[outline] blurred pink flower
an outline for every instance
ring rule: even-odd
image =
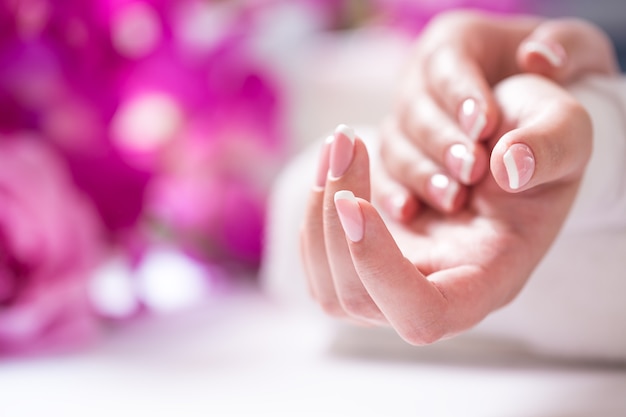
[[[99,221],[91,206],[75,189],[65,168],[58,158],[40,138],[33,135],[16,134],[10,137],[0,137],[0,353],[72,346],[90,341],[96,334],[96,327],[89,307],[86,290],[89,275],[100,256],[102,240]]]
[[[236,2],[209,2],[201,0],[13,0],[0,2],[0,132],[36,131],[40,138],[29,146],[49,148],[59,160],[56,170],[64,163],[66,188],[70,182],[91,202],[102,225],[107,245],[130,262],[130,287],[136,286],[134,269],[160,244],[178,249],[214,270],[217,266],[257,267],[262,249],[265,200],[272,179],[287,151],[281,82],[254,49],[265,17],[282,1]],[[0,305],[4,295],[13,301],[16,288],[7,277],[0,286]],[[6,327],[0,331],[0,340],[25,341],[38,330],[10,336]],[[60,271],[57,289],[64,290],[66,272]],[[168,230],[168,240],[154,239],[159,230]],[[5,175],[20,175],[16,167],[7,165]],[[99,235],[83,245],[86,249],[98,245]],[[41,205],[54,218],[51,202],[42,201]],[[15,225],[31,222],[26,211]],[[56,306],[51,300],[49,309],[52,321]],[[43,175],[48,165],[42,165],[37,172]],[[47,233],[34,238],[46,242]],[[64,217],[54,223],[64,228]],[[15,263],[13,254],[4,263]],[[14,242],[3,236],[6,246]],[[27,313],[36,317],[40,309]],[[55,173],[48,180],[57,183]]]
[[[265,198],[248,183],[240,180],[198,175],[173,175],[161,178],[152,183],[147,195],[148,199],[146,210],[151,219],[167,239],[177,242],[181,249],[196,259],[211,262],[220,261],[226,263],[242,263],[250,267],[257,266],[261,256],[263,226],[265,214]]]

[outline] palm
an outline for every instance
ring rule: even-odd
[[[509,269],[519,277],[527,276],[545,252],[555,237],[571,206],[579,181],[552,186],[519,194],[510,194],[500,189],[492,178],[488,178],[474,188],[466,209],[452,215],[446,215],[427,208],[410,224],[388,223],[389,228],[402,252],[426,275],[450,268],[469,265],[475,265],[486,271]]]

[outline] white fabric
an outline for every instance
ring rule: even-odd
[[[0,414],[4,417],[169,417],[173,416],[196,417],[405,417],[423,416],[434,417],[549,417],[582,416],[623,417],[626,413],[626,370],[548,362],[520,354],[514,346],[476,340],[460,344],[450,341],[433,349],[414,350],[392,338],[364,336],[350,329],[334,329],[318,316],[279,306],[256,293],[239,291],[194,311],[133,323],[113,333],[92,351],[62,357],[33,359],[0,363]]]
[[[518,298],[508,306],[488,317],[475,331],[515,339],[541,353],[587,359],[615,359],[626,362],[626,235],[626,78],[614,79],[589,79],[571,88],[591,114],[594,127],[594,150],[574,207],[559,237]]]

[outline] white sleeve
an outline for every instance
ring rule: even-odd
[[[508,306],[490,315],[476,328],[475,332],[513,339],[542,354],[584,359],[626,361],[626,78],[610,79],[592,78],[571,87],[571,92],[581,101],[591,115],[594,128],[594,150],[574,206],[559,236],[536,270],[521,294]]]
[[[611,79],[594,77],[583,81],[572,87],[571,91],[587,109],[592,119],[594,131],[593,153],[574,207],[565,226],[565,230],[588,230],[592,231],[607,230],[624,230],[626,226],[626,78]]]

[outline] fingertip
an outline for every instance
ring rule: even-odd
[[[568,59],[567,53],[563,45],[555,41],[549,40],[542,40],[528,39],[520,44],[517,56],[518,63],[523,70],[527,72],[544,75],[558,80],[560,74],[566,66]]]
[[[449,147],[444,157],[446,167],[451,174],[464,185],[472,185],[479,181],[483,176],[487,168],[487,163],[488,159],[485,147],[480,145],[472,144],[456,143]]]
[[[466,188],[458,182],[444,174],[440,173],[436,173],[431,177],[427,186],[431,200],[436,206],[435,208],[446,213],[452,213],[458,210],[464,204],[466,192]]]
[[[559,19],[550,19],[539,25],[519,46],[517,52],[517,58],[518,64],[523,71],[540,74],[560,83],[572,82],[579,77],[590,73],[615,74],[618,67],[615,53],[611,40],[603,30],[590,22],[575,18],[561,18]]]
[[[364,231],[364,221],[360,206],[354,194],[348,190],[339,190],[334,195],[334,200],[339,219],[342,227],[348,239],[353,242],[359,242],[363,239]]]
[[[347,137],[353,144],[354,142],[356,137],[355,130],[351,127],[344,124],[340,124],[336,127],[335,131],[335,135],[343,135]]]
[[[513,190],[518,190],[526,186],[530,181],[534,173],[535,167],[535,160],[532,150],[527,145],[520,143],[515,143],[510,146],[503,155],[503,161],[507,175],[509,188]]]
[[[526,144],[519,142],[511,142],[501,141],[494,149],[492,154],[491,165],[492,174],[497,184],[505,191],[514,193],[525,190],[532,186],[531,182],[535,173],[536,165],[536,161],[535,156],[531,148]]]
[[[483,104],[473,97],[468,97],[461,102],[458,112],[458,121],[461,128],[466,134],[471,141],[478,141],[483,135],[487,122],[487,116]]]
[[[401,223],[406,223],[415,217],[419,209],[419,201],[412,195],[406,192],[398,192],[384,196],[382,202],[382,208],[392,219]]]

